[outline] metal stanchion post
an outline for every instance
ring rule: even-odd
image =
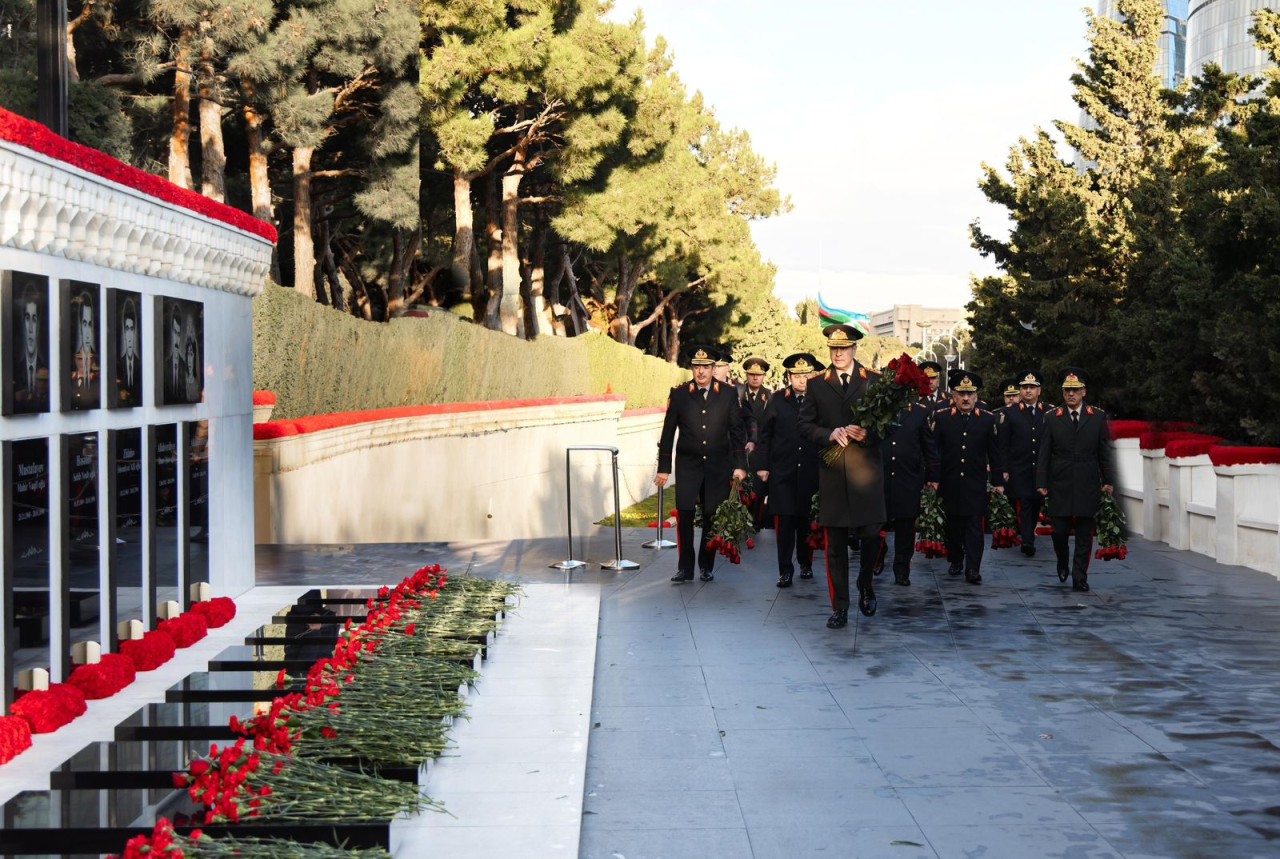
[[[617,571],[639,569],[639,563],[622,559],[620,509],[619,477],[618,472],[618,452],[615,447],[612,451],[612,459],[615,530],[615,554],[614,559],[601,565],[601,569]]]
[[[572,538],[572,516],[570,459],[573,448],[566,448],[566,495],[567,517],[566,523],[567,541],[566,559],[552,565],[548,567],[562,570],[566,572],[586,566],[584,561],[573,559]]]
[[[643,548],[648,548],[661,549],[675,547],[677,543],[663,539],[663,532],[665,520],[664,486],[658,486],[658,517],[657,534],[656,539],[645,542],[641,544]]]

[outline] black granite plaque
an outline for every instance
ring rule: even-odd
[[[158,327],[155,336],[156,360],[155,387],[157,405],[191,404],[201,402],[203,398],[204,343],[203,338],[203,303],[168,297],[156,297],[156,323]]]
[[[49,368],[50,346],[49,303],[49,282],[46,276],[14,271],[0,272],[0,290],[2,294],[3,326],[8,338],[8,346],[3,351],[3,414],[10,415],[45,413],[50,410],[50,381]]]
[[[78,411],[95,409],[101,407],[101,336],[100,287],[96,284],[78,281],[61,281],[62,307],[62,370],[61,398],[63,410]]]
[[[107,293],[106,317],[109,324],[106,340],[106,367],[115,369],[107,374],[108,407],[113,408],[134,408],[141,405],[145,371],[141,345],[142,299],[140,293],[108,288]]]

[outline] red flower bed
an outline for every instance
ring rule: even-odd
[[[47,733],[55,731],[86,711],[85,695],[76,687],[66,684],[50,684],[49,689],[28,692],[12,705],[11,714],[22,718],[29,722],[32,733]]]
[[[1111,420],[1108,425],[1113,439],[1137,438],[1152,429],[1152,424],[1146,421],[1128,420]]]
[[[271,405],[273,406],[277,404],[277,398],[274,392],[267,390],[254,390],[252,402],[254,406],[262,406]]]
[[[236,616],[236,607],[234,601],[228,597],[217,597],[210,600],[193,604],[188,612],[198,614],[205,618],[208,629],[214,629],[222,627]]]
[[[126,687],[136,679],[136,669],[132,660],[125,655],[108,653],[101,656],[101,662],[78,666],[68,679],[68,683],[81,691],[86,699],[95,700],[110,697]]]
[[[25,719],[19,716],[0,716],[0,764],[6,763],[24,751],[32,746],[32,735],[30,725]]]
[[[1206,435],[1196,435],[1198,436],[1172,440],[1165,445],[1165,457],[1170,458],[1184,458],[1197,456],[1205,454],[1222,441],[1221,437]]]
[[[1215,438],[1206,434],[1183,430],[1153,430],[1141,434],[1139,445],[1142,450],[1157,450],[1164,449],[1170,442],[1182,440],[1201,440]]]
[[[163,621],[158,625],[157,629],[172,636],[176,646],[182,648],[189,647],[207,635],[208,627],[208,622],[202,614],[188,611],[176,617]]]
[[[137,671],[148,671],[157,668],[171,659],[175,654],[177,645],[171,635],[158,629],[145,633],[142,639],[121,641],[119,651],[132,660]]]
[[[1246,447],[1226,446],[1218,445],[1209,451],[1210,460],[1216,466],[1227,466],[1249,464],[1275,464],[1280,463],[1280,447]]]
[[[370,422],[420,416],[454,414],[477,411],[493,411],[516,408],[625,400],[622,395],[596,395],[592,396],[437,404],[324,414],[289,420],[270,421],[254,425],[254,440],[261,440],[287,437]]]
[[[275,243],[278,237],[274,227],[236,208],[220,203],[193,191],[181,188],[161,178],[123,163],[97,150],[72,142],[53,133],[40,124],[0,108],[0,138],[168,203],[190,210],[210,219],[217,220]]]

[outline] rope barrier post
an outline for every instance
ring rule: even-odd
[[[567,517],[566,523],[567,541],[566,559],[550,565],[549,568],[559,569],[567,573],[573,570],[587,566],[584,561],[573,559],[572,536],[571,472],[570,465],[571,453],[575,449],[571,447],[566,449],[566,495]]]
[[[658,486],[658,517],[657,534],[656,539],[640,544],[642,548],[662,549],[675,547],[677,543],[663,539],[663,533],[665,522],[664,486]]]
[[[620,508],[618,452],[617,448],[611,448],[612,454],[612,462],[614,509],[615,554],[613,559],[601,565],[602,570],[620,571],[638,569],[639,563],[622,559]]]

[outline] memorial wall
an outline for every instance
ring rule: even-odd
[[[78,642],[96,642],[103,652],[116,651],[122,625],[152,629],[170,601],[186,608],[192,583],[208,582],[215,595],[237,595],[253,585],[251,304],[266,276],[275,232],[268,226],[92,151],[57,139],[8,115],[9,140],[0,140],[0,481],[3,486],[3,623],[0,644],[6,710],[16,685],[30,682],[32,669],[46,669],[54,682],[67,677]]]

